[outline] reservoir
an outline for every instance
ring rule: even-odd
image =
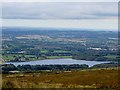
[[[40,60],[25,62],[7,62],[4,64],[14,64],[15,66],[22,65],[64,65],[77,64],[82,65],[80,64],[85,64],[89,66],[90,67],[97,64],[105,63],[109,63],[109,61],[88,61],[82,60],[68,59],[48,59],[44,60]]]

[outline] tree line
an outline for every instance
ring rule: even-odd
[[[65,71],[76,70],[86,69],[90,67],[89,66],[85,64],[79,65],[79,64],[65,65],[20,65],[16,66],[12,64],[5,64],[3,65],[2,66],[2,72],[4,73],[8,73],[10,71],[23,71],[21,72],[26,71],[24,72],[29,71],[39,71],[44,70],[57,71],[61,70]]]

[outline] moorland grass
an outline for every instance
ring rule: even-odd
[[[31,73],[15,74],[4,74],[3,77],[3,88],[34,88],[108,88],[112,89],[111,88],[115,89],[119,88],[118,81],[118,69],[114,68],[112,69],[102,69],[84,70],[78,71],[64,72],[60,72],[42,73]]]

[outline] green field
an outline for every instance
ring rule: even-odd
[[[65,53],[63,52],[68,52],[70,51],[58,50],[54,50],[54,52],[56,52],[63,53],[61,52]]]
[[[15,59],[15,57],[25,57],[30,59],[31,60],[36,60],[36,56],[34,55],[24,55],[24,56],[21,54],[7,54],[9,55],[5,55],[1,57],[6,61],[11,61]]]
[[[41,53],[48,53],[48,50],[40,50]]]
[[[37,60],[40,59],[38,60],[50,59],[54,59],[67,58],[72,58],[72,56],[43,56],[45,57],[41,56],[37,58],[35,55],[29,55],[15,54],[7,54],[9,55],[5,55],[1,57],[6,61],[11,61],[15,59],[15,57],[24,57],[29,59],[29,61]],[[46,52],[46,51],[45,50],[45,52]]]
[[[118,58],[118,55],[106,55],[108,56],[104,56],[111,59],[115,59],[118,60],[115,58]]]
[[[47,59],[54,59],[67,58],[72,58],[72,56],[47,56]]]

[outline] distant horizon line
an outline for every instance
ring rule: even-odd
[[[107,30],[103,29],[99,29],[95,30],[97,29],[93,29],[79,28],[69,28],[55,27],[13,27],[9,26],[11,27],[8,26],[6,27],[0,27],[3,31],[3,29],[12,28],[19,28],[24,29],[22,28],[31,29],[48,29],[46,30],[51,29],[58,29],[60,32],[59,28],[60,29],[64,29],[68,31],[67,29],[72,30],[72,31],[76,30],[79,31],[84,31],[82,30],[89,31],[108,31],[109,32],[110,31],[115,32],[119,32],[119,30],[113,30],[105,29]],[[64,30],[62,30],[62,31],[63,31]],[[73,30],[73,29],[74,29],[74,30]]]

